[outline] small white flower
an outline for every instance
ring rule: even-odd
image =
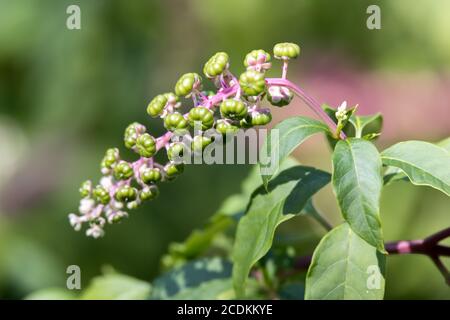
[[[120,220],[125,217],[128,217],[128,213],[124,211],[111,211],[107,216],[107,217],[109,223],[113,223],[119,220]]]
[[[337,119],[342,121],[347,119],[347,114],[346,116],[347,108],[347,103],[345,100],[344,103],[343,101],[339,107],[338,107],[336,112],[335,115]]]
[[[95,239],[103,236],[104,235],[104,231],[101,226],[94,224],[90,226],[90,228],[86,230],[86,235],[95,238]]]
[[[74,229],[75,231],[79,231],[81,228],[84,221],[83,221],[82,217],[80,217],[77,215],[73,213],[71,213],[68,215],[69,221],[71,225]]]
[[[103,176],[100,181],[100,185],[108,191],[110,190],[110,189],[113,185],[113,181],[112,176]]]
[[[90,213],[93,209],[95,206],[95,202],[93,199],[85,198],[80,200],[79,211],[80,213],[85,215]]]

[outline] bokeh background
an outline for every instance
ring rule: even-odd
[[[81,267],[83,286],[107,264],[122,272],[149,281],[158,274],[161,258],[170,242],[182,240],[193,228],[201,226],[228,195],[234,193],[249,170],[250,166],[191,166],[176,183],[164,185],[159,199],[134,213],[122,224],[109,227],[105,239],[93,240],[71,230],[66,215],[78,208],[78,184],[86,178],[100,178],[99,163],[106,147],[121,146],[123,128],[132,121],[141,121],[156,134],[163,132],[161,123],[146,116],[145,107],[154,95],[170,90],[179,76],[188,71],[200,72],[204,62],[216,51],[225,50],[231,55],[231,70],[238,74],[244,70],[242,59],[249,50],[262,48],[270,51],[274,43],[285,41],[298,42],[302,48],[301,58],[291,65],[289,77],[300,84],[321,102],[337,105],[346,99],[351,105],[359,103],[361,114],[381,112],[385,115],[385,129],[377,144],[381,148],[403,139],[440,140],[450,135],[450,21],[448,17],[450,2],[446,0],[391,1],[275,0],[116,1],[106,0],[66,1],[0,0],[0,298],[20,298],[37,289],[52,286],[65,286],[67,265],[76,264]],[[386,240],[419,238],[450,225],[450,200],[439,192],[399,182],[386,188],[382,198],[382,215]],[[450,299],[450,289],[430,261],[422,256],[389,257],[386,296],[391,299],[418,298]],[[294,236],[308,243],[303,254],[311,253],[323,230],[305,218],[298,218],[283,227],[278,236]],[[324,140],[317,136],[294,154],[304,163],[330,170],[329,150]],[[328,187],[318,195],[320,207],[334,223],[340,222],[336,204]],[[81,6],[82,30],[68,30],[66,9],[71,3]],[[381,6],[382,30],[368,30],[366,9],[371,3]],[[289,107],[274,112],[276,122],[293,114],[310,114],[298,100]]]

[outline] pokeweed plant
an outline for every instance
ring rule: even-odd
[[[232,138],[240,130],[267,125],[272,119],[270,109],[262,106],[265,101],[276,107],[288,106],[297,94],[318,116],[321,121],[302,116],[291,117],[275,125],[260,149],[259,160],[259,173],[255,169],[244,183],[241,191],[228,199],[202,230],[196,230],[182,243],[173,243],[161,261],[166,273],[154,281],[150,297],[158,299],[243,298],[368,299],[382,299],[384,295],[386,257],[392,254],[416,253],[429,256],[450,285],[450,274],[440,259],[450,255],[450,248],[438,243],[450,235],[450,227],[422,240],[402,241],[385,243],[380,215],[380,198],[383,187],[396,181],[408,181],[414,185],[429,186],[450,196],[450,138],[436,144],[420,141],[400,142],[380,152],[373,142],[381,133],[383,119],[380,114],[362,116],[357,114],[357,106],[347,107],[346,101],[336,108],[320,104],[287,78],[288,64],[300,55],[300,46],[292,43],[279,43],[273,47],[273,57],[282,61],[282,75],[278,78],[268,78],[265,73],[272,67],[272,56],[264,50],[252,50],[244,59],[245,72],[238,77],[231,72],[228,53],[219,52],[212,56],[203,67],[203,73],[217,88],[216,92],[202,90],[202,77],[196,73],[185,73],[176,83],[174,91],[157,95],[147,106],[148,116],[162,118],[167,132],[159,137],[152,136],[143,124],[134,122],[125,129],[124,145],[140,157],[132,162],[122,159],[118,148],[109,148],[100,164],[103,176],[97,185],[89,180],[81,184],[79,214],[69,214],[70,223],[77,231],[87,224],[86,235],[96,238],[103,236],[105,225],[119,222],[132,210],[158,197],[158,184],[174,180],[183,173],[186,157],[202,154],[207,148],[225,137]],[[318,221],[327,231],[312,255],[297,257],[291,246],[273,246],[274,234],[280,224],[298,215],[306,215]],[[303,142],[315,134],[325,134],[332,150],[332,173],[299,164],[288,156]],[[311,197],[331,182],[344,222],[332,227],[314,205]],[[154,156],[165,148],[167,163],[157,163]],[[180,111],[189,99],[193,105],[185,114]],[[306,278],[299,279],[297,271],[307,270]]]

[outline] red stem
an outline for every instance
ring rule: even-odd
[[[391,255],[402,254],[419,254],[427,256],[431,259],[445,279],[446,283],[450,286],[450,273],[439,257],[450,257],[450,247],[442,245],[439,245],[439,242],[450,237],[450,227],[429,236],[424,239],[414,240],[405,240],[386,243],[385,246],[386,251]],[[301,256],[295,260],[293,268],[298,271],[303,270],[308,268],[312,260],[312,256]],[[293,275],[288,273],[284,275]]]

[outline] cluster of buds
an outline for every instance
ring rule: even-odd
[[[128,216],[127,211],[138,207],[144,202],[155,199],[158,195],[158,184],[176,179],[184,170],[184,163],[179,161],[180,155],[187,150],[185,144],[173,141],[175,137],[189,135],[195,126],[194,136],[190,138],[192,151],[200,152],[215,139],[202,134],[207,130],[215,130],[218,135],[235,134],[238,130],[268,124],[272,118],[270,109],[261,107],[264,97],[272,105],[280,107],[290,104],[294,94],[287,86],[278,84],[265,77],[265,72],[271,68],[271,55],[263,50],[254,50],[247,54],[244,60],[246,71],[237,78],[231,73],[228,53],[218,52],[207,61],[203,69],[203,74],[217,86],[217,92],[202,91],[202,77],[196,73],[187,73],[181,76],[175,86],[174,91],[158,95],[152,99],[147,108],[148,115],[154,118],[161,117],[168,132],[157,138],[149,134],[145,126],[136,122],[129,125],[125,130],[124,139],[125,147],[139,154],[139,159],[131,163],[121,158],[118,148],[108,149],[101,163],[101,172],[103,176],[97,186],[89,180],[83,183],[80,189],[81,198],[78,215],[71,212],[68,219],[75,230],[81,230],[83,223],[88,225],[86,234],[95,238],[103,236],[105,223],[115,223]],[[298,45],[291,43],[281,43],[274,46],[274,57],[283,61],[283,77],[275,80],[285,80],[288,60],[299,57],[300,49]],[[154,159],[155,154],[162,149],[166,149],[167,159],[166,164],[159,164]],[[182,106],[181,98],[192,99],[193,105],[187,113],[181,113]]]

